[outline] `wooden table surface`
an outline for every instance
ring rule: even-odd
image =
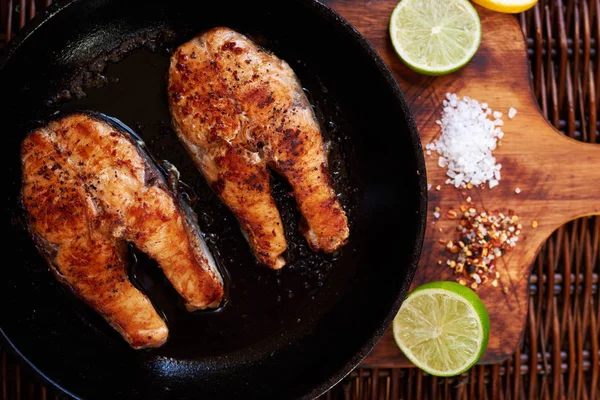
[[[441,131],[434,121],[441,116],[442,100],[447,92],[455,92],[460,96],[468,96],[490,104],[493,109],[504,112],[504,141],[494,154],[503,166],[501,183],[496,189],[476,188],[466,192],[444,184],[446,170],[438,167],[436,155],[426,157],[428,182],[442,189],[429,191],[429,212],[425,243],[413,287],[432,281],[457,279],[451,269],[437,262],[449,258],[440,240],[453,239],[457,222],[443,217],[436,221],[432,216],[434,207],[440,207],[442,216],[450,209],[458,210],[467,192],[479,210],[507,212],[512,209],[520,216],[523,227],[517,246],[498,262],[499,287],[482,287],[478,292],[487,307],[491,321],[490,343],[481,363],[498,363],[511,356],[520,346],[528,310],[528,284],[533,262],[543,243],[558,227],[582,215],[600,215],[600,146],[581,143],[563,136],[545,120],[533,95],[527,58],[527,45],[515,16],[493,12],[476,6],[482,22],[482,42],[477,54],[466,67],[455,73],[440,77],[428,77],[409,70],[396,55],[389,38],[388,22],[397,0],[330,0],[325,2],[337,11],[368,39],[390,68],[403,91],[416,120],[423,144],[431,143]],[[390,368],[411,365],[395,345],[392,334],[389,330],[362,365],[377,368]],[[513,121],[505,116],[510,107],[514,107],[519,111]],[[522,193],[514,193],[517,186]]]

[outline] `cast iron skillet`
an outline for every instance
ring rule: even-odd
[[[422,245],[426,207],[426,183],[424,162],[417,132],[403,96],[388,69],[367,42],[341,17],[315,0],[165,1],[69,0],[56,3],[12,41],[0,58],[0,89],[6,102],[1,109],[4,187],[8,204],[3,208],[5,244],[0,283],[0,330],[20,355],[51,382],[72,395],[87,398],[316,398],[354,368],[383,334],[408,291]],[[168,159],[179,168],[202,227],[220,265],[229,272],[228,304],[218,311],[188,314],[155,263],[132,249],[131,276],[164,314],[170,328],[170,339],[164,347],[149,351],[133,351],[105,322],[56,282],[25,231],[19,199],[20,181],[19,145],[27,133],[45,121],[75,110],[92,110],[120,119],[144,139],[156,160]],[[287,267],[278,273],[256,265],[234,219],[207,186],[171,130],[167,106],[165,80],[169,55],[174,47],[206,29],[219,25],[228,26],[248,35],[290,63],[307,90],[331,147],[330,164],[336,189],[351,221],[350,243],[334,255],[314,254],[297,231],[299,216],[286,183],[274,176],[274,193],[284,221],[289,244]]]

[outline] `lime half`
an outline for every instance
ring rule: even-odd
[[[429,75],[442,75],[456,71],[469,62],[478,49],[481,39],[481,24],[477,12],[468,0],[402,0],[396,7],[391,17],[390,26],[391,39],[396,52],[406,65],[417,72]]]
[[[479,360],[487,347],[490,323],[488,314],[482,301],[472,290],[454,282],[435,282],[420,286],[408,295],[393,323],[393,333],[397,344],[411,362],[429,374],[437,376],[454,376],[465,372]]]

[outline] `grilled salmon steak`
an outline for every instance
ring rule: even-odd
[[[302,231],[312,249],[316,251],[332,252],[344,244],[349,235],[348,220],[332,188],[322,136],[314,113],[295,74],[288,64],[260,47],[246,37],[230,29],[221,27],[213,29],[180,46],[171,58],[168,87],[170,107],[176,133],[213,189],[236,216],[249,243],[259,262],[275,269],[280,268],[286,263],[282,255],[287,246],[281,219],[271,194],[268,166],[284,176],[291,185],[298,205],[303,216]]]
[[[166,276],[185,301],[189,310],[216,307],[223,297],[223,282],[202,240],[194,215],[168,186],[164,176],[133,134],[117,121],[100,115],[74,114],[53,122],[29,135],[22,144],[22,200],[27,213],[29,228],[42,255],[46,258],[57,278],[106,319],[133,348],[159,347],[167,340],[168,328],[147,297],[128,280],[126,243],[131,242],[159,263]]]

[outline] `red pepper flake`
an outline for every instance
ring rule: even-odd
[[[500,275],[496,268],[497,260],[501,258],[515,247],[522,229],[522,225],[518,223],[519,219],[513,210],[509,210],[506,214],[499,212],[480,212],[472,202],[468,202],[459,207],[463,214],[457,225],[457,237],[453,240],[440,239],[439,242],[445,246],[450,255],[445,264],[451,268],[457,277],[458,282],[475,290],[489,283],[494,287],[498,287]],[[450,210],[447,214],[448,219],[456,219],[459,215]]]

